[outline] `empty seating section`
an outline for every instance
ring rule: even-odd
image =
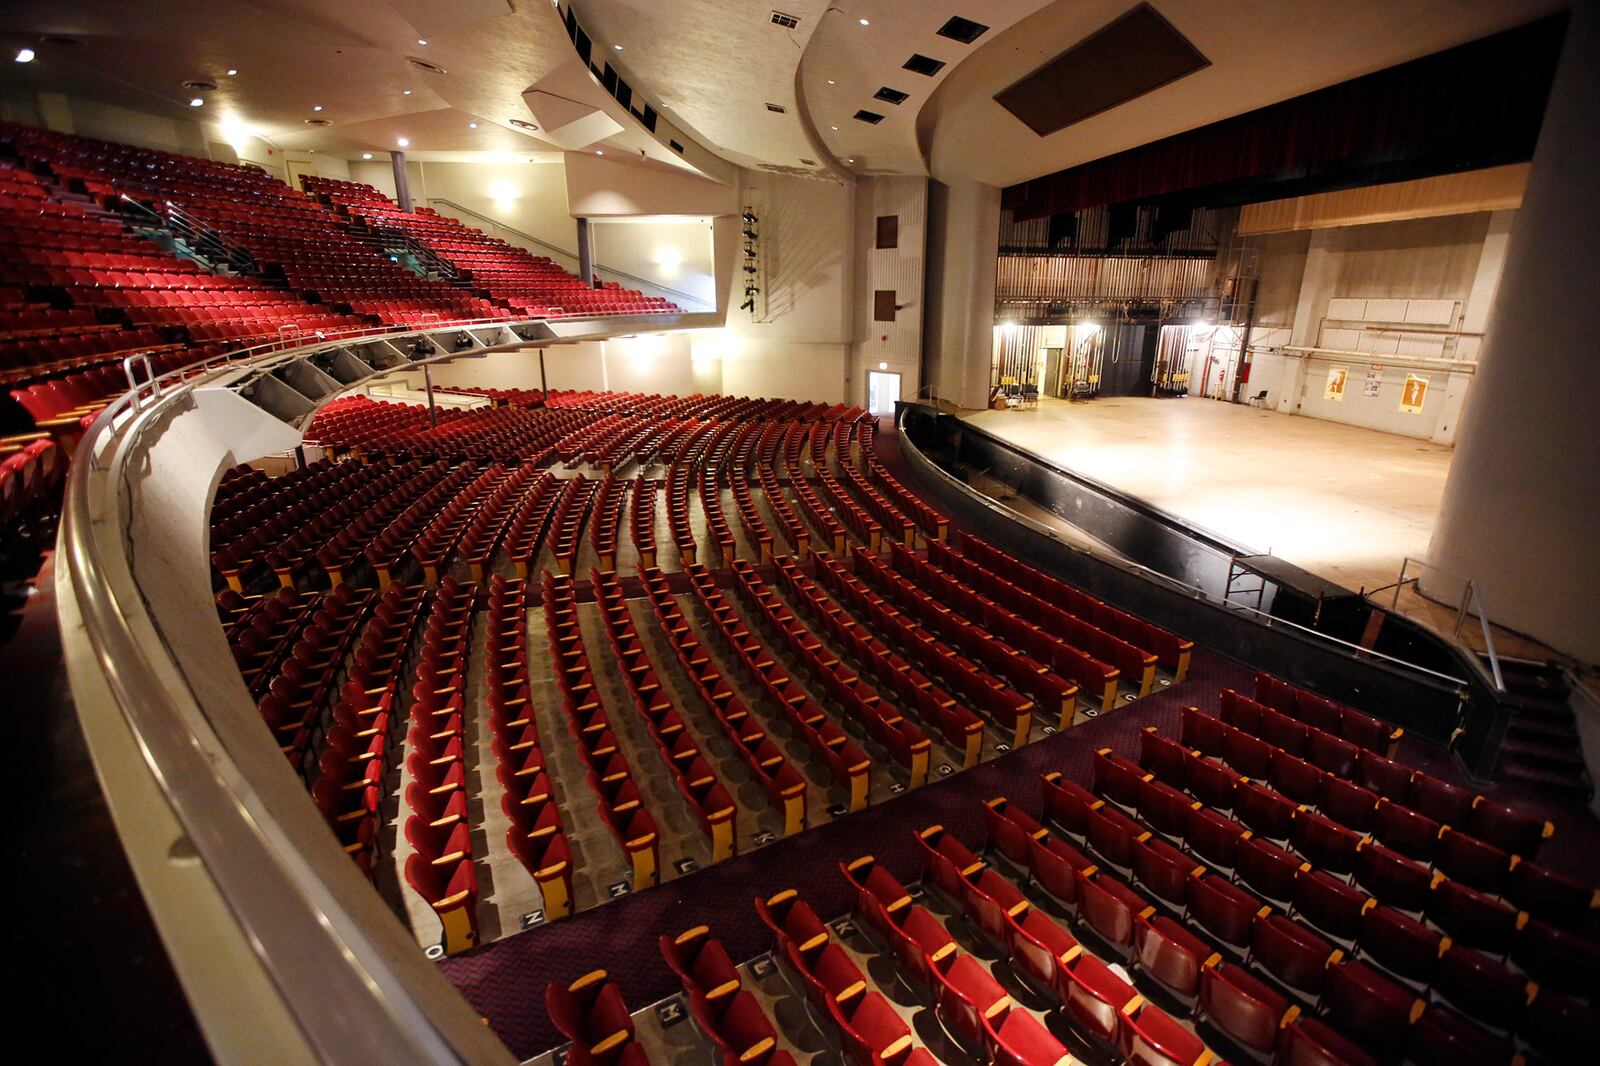
[[[560,690],[562,710],[587,771],[586,782],[596,798],[599,815],[628,861],[632,886],[638,891],[656,883],[660,876],[660,843],[656,820],[647,806],[603,704],[582,632],[571,578],[545,572],[540,579],[551,660]]]
[[[682,310],[670,301],[608,283],[600,289],[591,288],[546,257],[536,256],[423,206],[408,213],[376,189],[365,184],[310,176],[302,178],[306,191],[379,238],[396,232],[426,251],[431,259],[443,261],[457,279],[526,317],[567,317],[603,314],[655,314],[678,313]]]
[[[668,693],[639,635],[616,575],[593,570],[590,574],[608,642],[619,666],[635,712],[640,716],[659,753],[666,770],[709,839],[713,863],[730,857],[737,852],[737,807]]]
[[[736,855],[754,817],[793,835],[842,809],[854,812],[926,781],[936,746],[961,768],[1032,740],[1037,715],[1052,733],[1073,724],[1080,685],[1100,713],[1188,669],[1193,644],[1087,596],[920,510],[874,468],[872,425],[850,409],[726,398],[556,392],[491,399],[430,421],[419,407],[354,398],[326,406],[307,435],[333,456],[274,479],[243,467],[225,475],[214,499],[212,542],[219,615],[256,708],[345,850],[369,877],[398,862],[418,914],[435,914],[447,953],[475,947],[479,931],[478,863],[502,844],[468,790],[492,775],[506,824],[504,847],[539,890],[547,920],[573,913],[584,889],[572,840],[587,825],[635,890],[671,876],[684,843],[661,829],[681,823],[713,863]],[[1571,1032],[1592,1031],[1600,893],[1540,857],[1553,828],[1541,818],[1394,759],[1403,733],[1384,721],[1261,674],[1247,694],[1223,688],[1210,709],[1183,708],[1171,733],[1144,727],[1134,750],[1094,750],[1085,782],[1044,774],[1038,810],[1000,795],[982,805],[983,849],[936,825],[916,835],[924,893],[869,856],[845,865],[857,926],[831,927],[792,889],[756,899],[780,974],[853,1064],[933,1063],[936,1050],[882,980],[896,972],[964,1055],[995,1063],[1053,1066],[1074,1058],[1185,1066],[1215,1058],[1278,1064],[1562,1060]],[[793,1062],[795,1017],[769,1009],[773,988],[701,926],[659,940],[696,1029],[716,1052],[748,1063]],[[615,984],[602,972],[551,988],[546,1005],[580,1061],[646,1057]],[[655,541],[660,505],[683,572],[667,573]],[[467,726],[487,719],[489,773]]]

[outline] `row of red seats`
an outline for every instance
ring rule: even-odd
[[[846,531],[844,526],[831,510],[827,508],[806,479],[798,457],[787,460],[786,466],[787,484],[799,502],[800,509],[819,538],[821,547],[831,551],[836,555],[843,555],[846,544]]]
[[[313,743],[322,730],[324,712],[344,673],[345,659],[378,599],[374,592],[345,587],[317,599],[310,614],[293,631],[293,641],[279,659],[267,665],[262,676],[269,679],[264,693],[260,694],[257,708],[278,736],[281,749],[302,775],[319,754]],[[366,742],[349,721],[334,721],[323,736],[323,746],[352,758],[361,758]]]
[[[831,715],[809,696],[744,621],[705,566],[694,565],[686,569],[699,610],[709,618],[715,636],[730,655],[756,683],[763,697],[780,713],[818,761],[827,769],[828,776],[846,796],[846,810],[861,810],[869,803],[871,759]],[[790,780],[780,786],[777,795],[783,799],[787,832],[797,832],[806,825],[804,781],[790,768]],[[681,613],[663,610],[663,615],[681,618]],[[722,690],[717,687],[708,689],[714,696]],[[660,593],[659,581],[650,586]]]
[[[827,552],[817,552],[813,554],[816,578],[858,619],[927,676],[939,678],[970,707],[996,726],[1012,748],[1020,747],[1030,740],[1036,702],[1009,688],[979,671],[961,652],[931,637],[924,629],[874,591]]]
[[[668,468],[665,489],[669,526],[682,566],[687,567],[696,563],[696,542],[689,514],[691,470],[687,464],[675,463]]]
[[[748,540],[757,547],[758,561],[763,564],[770,562],[773,555],[774,538],[759,510],[751,493],[748,476],[742,467],[736,467],[729,472],[729,483],[737,513]]]
[[[675,785],[711,844],[711,862],[723,861],[737,853],[738,820],[736,804],[674,704],[640,638],[615,573],[591,569],[591,580],[608,642],[620,668],[624,684]]]
[[[439,513],[450,513],[450,508],[463,506],[457,501],[474,496],[475,469],[470,463],[448,469],[438,481],[392,518],[360,553],[377,577],[380,589],[385,589],[392,583],[401,579],[411,563],[411,550]]]
[[[330,720],[327,739],[309,772],[311,797],[340,842],[366,876],[373,877],[379,855],[379,828],[386,798],[391,761],[390,740],[404,704],[403,682],[413,639],[429,604],[423,590],[395,585],[378,598],[357,643]],[[264,699],[258,707],[286,750],[309,725],[311,714],[298,715],[288,706]],[[458,817],[464,817],[465,797],[457,798]]]
[[[608,473],[601,479],[593,508],[593,517],[589,524],[589,540],[599,564],[599,569],[604,572],[614,572],[617,568],[617,559],[622,513],[631,483],[614,477]]]
[[[979,624],[1000,641],[1063,676],[1077,681],[1087,692],[1099,695],[1102,712],[1114,706],[1120,679],[1125,677],[1138,686],[1138,696],[1148,695],[1154,687],[1157,658],[1070,615],[1057,615],[1055,626],[1041,627],[969,587],[966,583],[898,544],[891,547],[892,568],[949,609]]]
[[[546,921],[570,916],[575,906],[573,857],[561,811],[555,799],[534,711],[526,651],[527,585],[523,579],[506,580],[497,575],[490,579],[486,641],[486,701],[502,809],[508,819],[507,846],[540,887]]]
[[[757,477],[764,497],[792,554],[800,561],[806,560],[810,550],[810,532],[799,518],[784,492],[773,467],[765,463],[757,463]]]
[[[949,538],[949,518],[939,512],[920,497],[904,487],[871,452],[869,444],[863,458],[863,462],[867,475],[898,508],[909,515],[930,541],[946,542]]]
[[[513,563],[519,577],[529,580],[534,574],[536,561],[542,548],[555,511],[568,492],[580,491],[574,483],[556,478],[553,474],[540,474],[535,490],[525,495],[507,527],[504,539],[504,550]]]
[[[825,631],[853,662],[865,668],[878,684],[893,694],[902,707],[912,712],[929,729],[942,737],[951,748],[962,753],[961,766],[969,769],[980,760],[984,729],[983,720],[953,699],[945,690],[893,651],[827,595],[818,584],[802,572],[799,563],[786,555],[775,560],[776,580],[792,602],[801,606],[810,621]]]
[[[458,557],[467,564],[473,581],[480,582],[487,580],[497,554],[503,545],[507,532],[526,501],[537,498],[546,491],[555,479],[548,471],[541,472],[534,465],[525,463],[511,469],[482,502],[464,529],[456,546]]]
[[[956,613],[895,571],[881,557],[862,552],[858,545],[850,557],[856,574],[924,628],[929,635],[959,651],[960,655],[949,660],[944,672],[968,675],[954,687],[964,692],[981,690],[986,675],[1005,687],[1004,699],[1020,709],[1023,698],[1032,697],[1043,713],[1058,720],[1058,728],[1065,728],[1073,719],[1079,687],[1074,680],[1058,675],[1045,665],[995,639],[976,622]],[[1113,706],[1114,692],[1102,697],[1101,712]]]
[[[830,931],[794,889],[790,889],[755,901],[757,912],[773,934],[777,957],[794,975],[819,1012],[830,1021],[843,1041],[847,1059],[854,1066],[932,1066],[936,1061],[925,1047],[916,1046],[909,1026],[879,990],[867,990],[865,980],[843,949],[830,942]]]
[[[656,482],[640,473],[634,481],[630,514],[630,534],[640,568],[652,569],[657,565],[656,550]]]
[[[713,557],[719,559],[723,566],[731,566],[736,554],[736,541],[722,508],[720,480],[717,468],[714,464],[708,464],[699,470],[697,481],[698,491],[706,521],[706,528]]]
[[[599,814],[629,863],[631,884],[637,892],[658,883],[660,875],[660,841],[656,820],[647,805],[610,723],[581,631],[572,580],[544,571],[540,580],[550,652],[561,694],[563,712],[587,769],[587,783],[596,797]]]
[[[551,1022],[570,1042],[565,1060],[573,1066],[649,1066],[649,1059],[642,1045],[635,1038],[635,1026],[619,989],[604,970],[595,970],[566,985],[551,983],[545,990],[545,1008]]]
[[[1101,861],[1137,878],[1157,899],[1208,938],[1166,955],[1186,959],[1191,970],[1217,945],[1250,968],[1226,979],[1228,1010],[1210,1012],[1238,1043],[1259,1048],[1272,1020],[1295,1002],[1320,1005],[1331,1021],[1378,1053],[1410,1042],[1425,1049],[1421,1062],[1447,1051],[1472,1054],[1470,1061],[1508,1061],[1503,1034],[1517,1027],[1537,1041],[1581,1008],[1554,996],[1537,1005],[1532,986],[1481,951],[1437,934],[1393,903],[1374,902],[1357,891],[1351,908],[1341,905],[1342,881],[1298,863],[1274,875],[1266,846],[1244,832],[1236,838],[1232,883],[1188,857],[1189,847],[1203,859],[1216,853],[1194,821],[1184,835],[1165,841],[1127,834],[1140,826],[1096,800],[1089,803],[1058,781],[1046,789],[1047,811],[1054,802],[1062,814],[1054,819],[1070,833],[1081,820],[1083,839]],[[1078,907],[1100,932],[1119,938],[1145,906],[1142,899],[1110,876],[1093,872],[1078,872]],[[1295,911],[1292,919],[1262,906],[1263,896]],[[1500,1031],[1500,1042],[1476,1028],[1467,1016]],[[1436,1004],[1426,1009],[1415,993],[1429,988]],[[1107,882],[1099,894],[1084,891],[1090,879]],[[1341,962],[1342,954],[1358,947],[1361,962]],[[1426,959],[1426,980],[1416,982],[1418,961]],[[1162,972],[1169,979],[1185,970],[1167,965]],[[1182,947],[1184,937],[1173,932],[1168,938]],[[1133,809],[1149,818],[1145,805]],[[1429,920],[1447,913],[1429,911]]]
[[[858,723],[866,735],[886,750],[891,761],[905,771],[907,788],[916,788],[926,782],[932,743],[916,724],[883,702],[879,693],[825,647],[744,559],[733,562],[735,586],[741,596],[786,649],[792,661],[807,671],[822,691],[844,709],[847,715]]]
[[[767,797],[768,804],[783,818],[785,836],[797,833],[806,827],[806,781],[751,713],[698,638],[697,633],[674,598],[661,571],[641,568],[640,578],[659,628],[665,633],[679,663],[703,705],[707,707]]]
[[[437,584],[450,567],[457,546],[484,502],[511,479],[511,472],[500,463],[491,463],[461,489],[422,529],[407,551],[423,572],[424,580],[429,585]]]
[[[568,480],[567,487],[554,511],[547,537],[557,573],[571,578],[575,571],[576,558],[581,546],[581,534],[599,486],[598,482],[585,478],[581,474]]]
[[[444,952],[456,955],[479,945],[478,888],[469,815],[465,800],[466,772],[463,710],[474,621],[479,605],[479,588],[446,578],[434,594],[422,635],[406,745],[405,766],[412,782],[406,790],[405,839],[413,849],[404,866],[405,882],[426,901],[441,923]]]
[[[673,937],[661,935],[657,943],[667,964],[679,978],[695,1025],[727,1061],[749,1066],[794,1066],[793,1055],[777,1046],[777,1031],[755,995],[742,987],[742,977],[721,943],[710,935],[710,928],[701,924]]]

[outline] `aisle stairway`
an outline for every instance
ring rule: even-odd
[[[1584,762],[1570,701],[1570,689],[1559,666],[1554,664],[1502,658],[1500,664],[1508,692],[1502,699],[1512,712],[1496,767],[1495,779],[1527,786],[1556,802],[1578,805],[1587,801],[1594,787]]]

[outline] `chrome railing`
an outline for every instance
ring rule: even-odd
[[[134,386],[101,412],[81,439],[68,477],[58,547],[64,637],[79,715],[95,721],[94,733],[118,737],[114,757],[90,744],[98,765],[105,758],[141,764],[181,827],[184,852],[198,860],[277,999],[312,1058],[324,1062],[510,1063],[511,1059],[427,961],[383,907],[333,840],[304,836],[305,823],[277,816],[286,809],[318,821],[321,816],[282,804],[309,803],[291,776],[261,775],[275,750],[268,735],[255,736],[230,702],[202,695],[160,627],[156,608],[139,584],[132,526],[139,508],[133,485],[150,492],[149,455],[203,386],[226,384],[240,368],[268,371],[290,360],[367,337],[403,341],[461,327],[486,328],[499,323],[466,320],[405,332],[351,330],[292,346],[276,341],[212,357],[157,376],[134,356],[124,365]],[[135,870],[172,862],[173,855],[137,854],[130,843]],[[183,973],[182,938],[166,935]],[[454,358],[443,344],[429,362]],[[114,814],[123,797],[110,792]]]
[[[1448,571],[1421,560],[1406,556],[1402,560],[1396,581],[1392,584],[1364,592],[1364,598],[1376,605],[1376,595],[1382,592],[1392,592],[1387,611],[1425,627],[1459,648],[1470,662],[1477,663],[1479,651],[1464,640],[1462,632],[1469,617],[1477,617],[1484,645],[1481,653],[1487,658],[1494,689],[1499,692],[1506,691],[1500,660],[1494,641],[1493,628],[1480,582]],[[1399,599],[1408,585],[1421,595],[1420,574],[1407,575],[1412,568],[1431,570],[1447,580],[1461,585],[1461,594],[1454,612],[1454,622],[1448,633],[1436,625],[1423,613],[1403,608]]]

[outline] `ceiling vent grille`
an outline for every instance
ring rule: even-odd
[[[876,91],[873,98],[897,105],[902,104],[910,94],[885,86]]]
[[[858,120],[875,125],[883,121],[884,115],[863,109],[857,111],[853,117]]]
[[[218,87],[215,83],[202,80],[187,80],[182,83],[183,88],[195,91],[215,91]]]
[[[770,102],[765,104],[767,111],[784,115],[786,112],[786,108],[782,105]]]
[[[964,44],[971,44],[990,28],[986,25],[958,16],[953,16],[937,31],[938,35],[958,41]]]
[[[518,118],[511,118],[508,122],[515,127],[528,131],[537,131],[539,127],[535,123]]]
[[[915,54],[904,63],[903,68],[918,74],[931,77],[938,73],[946,64],[942,61],[920,54]]]
[[[304,120],[304,124],[315,127],[325,127],[331,125],[331,120],[323,118],[313,118]]]
[[[410,64],[417,68],[430,73],[439,74],[447,74],[446,70],[434,64],[416,57],[407,57]]]
[[[788,29],[793,29],[797,27],[799,22],[798,17],[778,11],[774,10],[771,13],[771,20],[772,24]]]

